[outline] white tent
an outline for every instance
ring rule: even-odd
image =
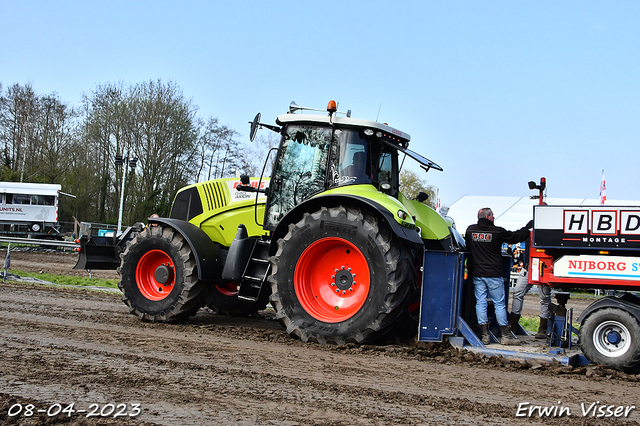
[[[508,230],[514,231],[526,225],[528,221],[533,219],[533,206],[538,204],[539,200],[526,197],[472,196],[464,196],[451,205],[447,214],[455,221],[456,229],[463,235],[469,225],[477,223],[477,213],[481,208],[488,207],[494,212],[495,224]],[[599,199],[579,199],[557,198],[546,198],[547,205],[570,206],[599,206]],[[640,206],[640,201],[634,200],[606,200],[606,206]]]

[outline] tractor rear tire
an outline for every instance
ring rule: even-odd
[[[204,283],[199,280],[194,256],[190,247],[181,234],[170,227],[162,225],[148,226],[130,242],[121,256],[121,265],[118,269],[122,279],[118,285],[123,294],[122,300],[129,308],[131,314],[138,316],[141,320],[167,322],[183,320],[196,314],[205,301]]]
[[[275,256],[271,257],[272,273],[269,280],[272,289],[271,302],[277,312],[276,317],[291,335],[307,342],[344,344],[349,342],[364,343],[373,341],[388,332],[407,309],[408,296],[417,279],[409,249],[391,230],[387,223],[367,211],[356,208],[340,206],[322,209],[310,214],[306,212],[299,222],[289,225],[288,233],[277,242],[278,247]]]
[[[615,308],[605,308],[592,312],[582,323],[580,329],[580,346],[583,353],[588,360],[596,364],[607,366],[614,369],[625,371],[633,369],[640,365],[640,325],[637,319],[626,310]]]

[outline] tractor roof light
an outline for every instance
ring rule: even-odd
[[[327,106],[327,111],[331,114],[335,113],[337,110],[337,105],[335,101],[334,100],[330,100]]]

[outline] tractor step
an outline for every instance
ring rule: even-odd
[[[270,272],[269,252],[270,240],[257,240],[254,247],[242,277],[240,288],[238,294],[239,299],[251,302],[257,301],[260,297],[262,291],[263,285],[267,278]]]

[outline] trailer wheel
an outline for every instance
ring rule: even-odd
[[[121,276],[119,287],[123,294],[123,302],[129,306],[130,312],[143,320],[164,322],[181,320],[195,314],[204,303],[203,283],[198,279],[195,260],[191,249],[180,233],[168,226],[152,226],[145,229],[130,242],[121,256],[121,265],[118,271]]]
[[[406,309],[409,291],[416,280],[410,257],[410,252],[383,221],[378,221],[377,217],[361,209],[341,207],[323,208],[311,214],[306,214],[298,223],[290,224],[288,232],[284,238],[279,239],[277,253],[271,258],[272,274],[269,279],[272,289],[271,301],[277,312],[276,316],[291,335],[305,341],[342,344],[346,342],[362,343],[371,341],[387,332]]]
[[[262,296],[255,302],[249,302],[238,299],[238,283],[228,283],[226,284],[214,284],[208,287],[207,305],[214,313],[232,316],[247,316],[252,315],[265,308],[268,302],[268,295]]]
[[[636,367],[640,362],[640,325],[635,317],[622,309],[614,308],[605,308],[594,312],[583,321],[580,330],[580,344],[583,354],[592,362],[620,370],[626,370]]]

